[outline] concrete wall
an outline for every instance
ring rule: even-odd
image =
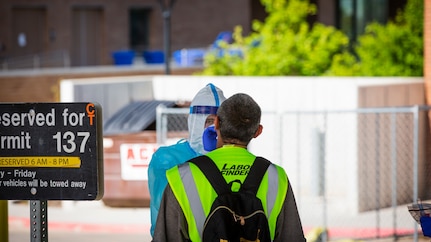
[[[223,90],[226,97],[238,92],[248,93],[261,105],[262,111],[269,114],[263,117],[263,121],[267,118],[269,124],[261,138],[253,141],[251,145],[256,152],[268,153],[267,148],[258,148],[270,145],[277,147],[272,135],[278,132],[275,125],[274,115],[292,111],[345,110],[368,107],[420,105],[425,104],[422,78],[353,78],[349,77],[343,78],[321,77],[219,77],[197,76],[141,76],[102,78],[64,79],[60,84],[61,88],[60,93],[62,101],[74,101],[73,86],[91,85],[93,89],[98,85],[115,85],[115,92],[108,91],[112,89],[99,88],[108,92],[90,95],[88,101],[98,101],[106,111],[105,119],[118,110],[122,104],[135,100],[153,98],[159,100],[190,101],[199,90],[208,83],[212,83],[219,87]],[[142,86],[141,88],[152,88],[152,91],[142,91],[130,94],[131,87],[135,87],[140,82],[146,82],[152,80],[152,85]],[[270,158],[278,158],[279,154],[274,151]],[[102,95],[108,95],[109,99],[103,100]],[[118,83],[123,83],[124,87],[119,88]],[[80,101],[84,101],[81,97]],[[112,102],[108,100],[116,100]]]

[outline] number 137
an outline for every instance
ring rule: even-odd
[[[61,135],[61,132],[57,132],[53,137],[56,141],[57,152],[62,152],[62,150],[67,153],[72,153],[76,151],[77,145],[80,145],[79,146],[79,150],[80,154],[85,152],[85,147],[89,137],[90,137],[90,133],[88,132],[77,132],[77,134],[75,137],[75,133],[71,132],[72,131],[68,131]],[[83,137],[81,143],[77,144],[76,137]],[[65,142],[65,144],[62,144],[63,139]]]

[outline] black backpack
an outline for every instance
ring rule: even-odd
[[[260,200],[256,195],[258,189],[262,179],[270,163],[269,161],[261,157],[257,157],[250,169],[249,173],[240,188],[238,192],[232,192],[231,187],[233,182],[241,183],[239,179],[227,184],[221,173],[213,161],[208,156],[201,156],[189,161],[197,165],[207,178],[214,188],[218,195],[213,203],[209,214],[205,221],[202,237],[202,242],[248,242],[257,241],[262,242],[271,241],[268,220],[264,212],[262,204]]]

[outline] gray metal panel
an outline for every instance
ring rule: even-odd
[[[86,85],[78,85],[74,86],[74,102],[95,102],[99,103],[102,107],[103,112],[102,113],[102,120],[106,120],[105,119],[109,114],[109,110],[105,110],[105,102],[106,96],[101,85],[93,84],[88,84]]]
[[[131,103],[122,108],[109,119],[105,122],[103,131],[105,135],[110,135],[132,133],[139,132],[144,130],[148,128],[156,119],[156,109],[158,105],[162,104],[167,107],[175,107],[175,101],[167,101],[153,100],[151,101],[139,101]]]
[[[131,103],[130,94],[129,89],[130,83],[107,83],[109,84],[99,85],[99,87],[103,90],[104,100],[103,108],[104,116],[104,120],[108,120],[119,110],[127,104]]]
[[[108,120],[119,110],[124,106],[132,102],[139,100],[153,100],[153,91],[152,82],[125,82],[123,83],[114,83],[78,84],[74,86],[74,101],[79,102],[96,102],[101,105],[103,110],[102,117],[103,120]]]
[[[153,86],[151,81],[147,81],[145,82],[134,82],[129,84],[129,89],[130,87],[129,94],[131,96],[131,101],[144,100],[154,100],[153,90]]]

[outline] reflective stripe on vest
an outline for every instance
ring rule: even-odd
[[[181,166],[181,168],[179,168],[179,172],[182,179],[182,181],[185,187],[185,191],[190,204],[194,219],[195,219],[196,227],[199,235],[202,235],[203,230],[203,226],[206,217],[203,208],[197,189],[196,184],[194,180],[192,175],[186,175],[188,173],[192,174],[191,173],[191,171],[189,163],[187,161],[187,165]]]
[[[177,200],[180,206],[187,221],[189,237],[192,241],[201,242],[200,234],[197,229],[194,214],[191,210],[191,207],[195,207],[196,205],[191,206],[189,202],[191,200],[194,204],[198,199],[188,199],[187,194],[185,187],[189,187],[191,186],[195,188],[194,190],[197,191],[195,183],[190,169],[186,169],[180,174],[178,167],[189,166],[188,161],[179,166],[175,166],[166,172],[166,176],[171,188],[173,193]],[[199,201],[197,203],[199,207],[203,208],[202,207]],[[191,193],[190,196],[194,197],[197,196]]]
[[[200,237],[203,231],[203,227],[207,214],[204,212],[210,210],[212,204],[202,204],[202,200],[198,191],[199,187],[197,187],[192,174],[196,172],[203,176],[203,175],[197,167],[186,162],[178,167],[177,171],[173,176],[177,176],[177,179],[169,178],[173,172],[168,173],[168,179],[172,189],[183,210],[188,223],[190,240],[195,241],[201,241]],[[270,165],[264,178],[261,183],[261,187],[258,192],[258,197],[261,198],[263,206],[268,218],[270,228],[271,238],[274,239],[276,226],[277,217],[281,210],[287,191],[287,179],[283,169],[274,165]],[[183,183],[180,190],[184,189],[182,192],[177,189],[179,184],[177,183]],[[207,180],[198,182],[205,182],[209,184]],[[209,207],[203,207],[204,205]]]
[[[270,215],[274,206],[278,190],[278,189],[269,189],[267,190],[266,203],[266,210],[268,215]],[[270,165],[268,168],[268,184],[277,184],[277,188],[278,188],[278,174],[276,169],[275,166]],[[268,205],[269,203],[269,207]]]
[[[288,181],[287,176],[284,170],[280,166],[271,165],[268,169],[268,182],[269,188],[267,188],[267,202],[273,206],[267,206],[267,212],[270,229],[272,241],[275,236],[276,225],[278,216],[281,211],[287,194],[288,186]],[[259,196],[259,190],[258,193]]]

